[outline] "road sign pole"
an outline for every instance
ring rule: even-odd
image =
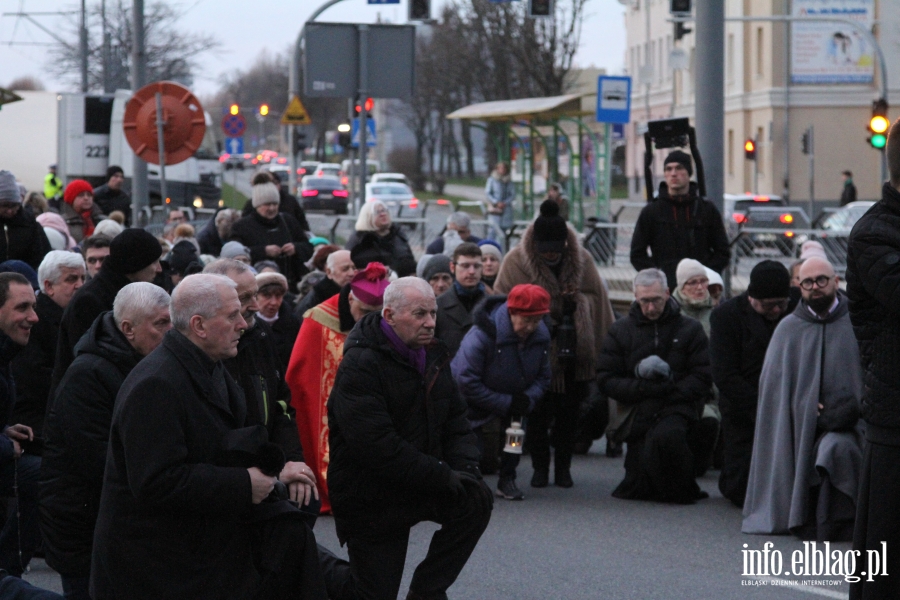
[[[144,26],[144,0],[133,0],[132,7],[133,21],[132,25],[133,37],[133,46],[131,60],[131,77],[134,91],[143,87],[147,84]],[[147,162],[136,154],[133,158],[132,167],[133,173],[131,191],[135,217],[134,222],[136,226],[141,224],[142,208],[149,206],[148,179],[148,171]]]
[[[167,194],[165,170],[166,160],[164,141],[164,127],[165,125],[162,104],[162,94],[159,92],[155,93],[156,106],[157,129],[159,152],[160,182],[161,202],[164,206],[168,198]]]
[[[359,25],[359,96],[361,108],[359,118],[359,169],[360,173],[359,184],[359,194],[356,206],[357,215],[365,199],[365,193],[367,170],[367,142],[368,116],[366,102],[368,91],[368,70],[367,66],[368,52],[368,25]]]

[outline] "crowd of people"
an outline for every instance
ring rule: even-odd
[[[61,576],[65,598],[397,598],[412,526],[425,520],[442,525],[412,577],[407,599],[444,599],[489,524],[495,498],[522,502],[520,428],[530,460],[530,488],[573,488],[572,464],[587,401],[598,394],[608,406],[607,455],[625,445],[624,476],[613,497],[691,505],[707,497],[696,479],[717,468],[720,493],[743,511],[742,531],[873,546],[880,535],[896,536],[896,480],[879,477],[896,472],[896,368],[895,284],[900,245],[893,220],[900,219],[900,134],[888,142],[892,168],[879,219],[852,235],[847,292],[820,245],[808,242],[792,268],[767,259],[753,267],[746,292],[725,300],[721,274],[730,255],[719,211],[696,193],[690,156],[677,150],[667,157],[660,197],[641,211],[632,245],[634,302],[618,316],[591,256],[567,221],[568,202],[557,185],[514,247],[505,254],[500,243],[472,235],[469,215],[455,211],[419,260],[384,203],[365,202],[345,248],[313,235],[297,200],[265,170],[252,177],[252,195],[244,210],[222,209],[197,232],[180,209],[170,210],[161,238],[134,226],[120,168],[111,167],[103,187],[47,176],[44,196],[27,195],[8,171],[0,171],[0,217],[6,261],[0,264],[0,490],[16,503],[0,534],[0,587],[34,598],[57,598],[18,580],[37,550]],[[500,227],[511,213],[512,185],[501,162],[486,187],[491,217]],[[317,516],[331,513],[348,561],[315,542]],[[891,598],[896,585],[885,581],[853,591],[860,598]],[[493,490],[483,475],[499,474]]]

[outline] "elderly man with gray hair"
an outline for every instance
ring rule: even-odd
[[[247,409],[243,394],[221,362],[236,355],[242,332],[247,328],[234,280],[218,274],[189,275],[174,289],[170,306],[173,329],[166,333],[161,344],[135,367],[119,391],[112,422],[91,563],[91,597],[97,600],[113,598],[326,598],[314,538],[294,505],[273,493],[285,457],[271,448],[264,427],[245,426]]]
[[[700,322],[681,314],[678,304],[670,297],[667,279],[663,271],[652,268],[640,271],[634,279],[635,300],[627,317],[612,324],[604,341],[598,363],[598,384],[600,389],[629,413],[618,433],[628,445],[625,463],[626,476],[613,493],[616,498],[650,500],[683,504],[691,504],[709,495],[701,491],[695,480],[694,457],[688,442],[688,432],[698,421],[712,384],[707,347],[707,339]]]
[[[48,564],[60,574],[67,597],[87,598],[94,527],[97,519],[115,398],[125,379],[141,359],[157,347],[171,326],[168,293],[152,283],[136,282],[123,287],[115,297],[112,311],[101,314],[75,347],[76,358],[66,372],[48,409],[44,433],[45,447],[41,471],[39,500],[44,549]]]
[[[330,459],[327,477],[338,539],[347,546],[356,589],[360,598],[396,598],[400,587],[411,526],[423,521],[439,522],[443,527],[433,536],[428,554],[412,577],[407,599],[445,598],[448,587],[456,580],[487,526],[491,515],[493,492],[480,477],[477,443],[466,418],[467,406],[461,398],[449,366],[449,353],[445,345],[434,338],[436,302],[431,286],[421,278],[407,277],[395,281],[385,290],[383,310],[363,317],[349,334],[328,404]]]
[[[426,249],[426,254],[440,254],[445,253],[449,256],[452,252],[454,248],[448,248],[445,240],[448,238],[458,238],[457,243],[469,242],[477,244],[482,240],[471,233],[470,226],[471,220],[470,215],[464,212],[458,211],[448,216],[445,229],[442,235],[431,242]]]
[[[45,256],[38,269],[40,292],[36,300],[36,311],[39,321],[34,325],[27,346],[12,360],[12,370],[17,389],[17,398],[13,413],[14,422],[30,425],[36,435],[41,436],[49,396],[61,321],[65,309],[74,295],[84,284],[86,271],[85,262],[80,254],[66,251],[51,251]]]

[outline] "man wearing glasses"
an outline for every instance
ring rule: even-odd
[[[805,540],[848,541],[852,539],[860,471],[862,466],[862,430],[859,426],[859,408],[864,389],[862,368],[849,314],[848,300],[839,290],[840,281],[831,264],[818,256],[806,259],[799,271],[802,303],[777,326],[767,352],[760,380],[758,420],[744,510],[742,532],[754,534],[793,534]]]
[[[472,315],[475,306],[485,295],[485,287],[481,281],[482,273],[482,251],[475,243],[467,242],[458,246],[454,251],[450,268],[454,278],[454,284],[437,299],[437,314],[435,336],[448,346],[451,357],[455,356],[465,335],[474,323]]]
[[[757,264],[751,272],[748,291],[723,303],[712,312],[710,319],[710,353],[713,379],[720,393],[719,404],[722,416],[723,462],[718,487],[722,494],[738,507],[743,506],[747,488],[753,445],[760,375],[767,348],[778,323],[795,308],[799,298],[791,298],[790,274],[785,266],[776,261],[766,260]]]
[[[626,436],[625,478],[613,492],[613,496],[622,499],[649,500],[690,505],[709,495],[701,491],[695,480],[695,459],[689,443],[689,432],[698,422],[702,407],[709,396],[711,384],[707,338],[699,321],[682,315],[679,305],[670,297],[668,283],[664,271],[652,268],[639,271],[633,282],[635,298],[628,315],[612,324],[604,341],[598,363],[598,385],[603,393],[631,409],[631,426]]]

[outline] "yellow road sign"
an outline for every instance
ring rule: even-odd
[[[299,97],[293,96],[281,118],[281,124],[286,125],[311,125],[312,122],[308,114]]]

